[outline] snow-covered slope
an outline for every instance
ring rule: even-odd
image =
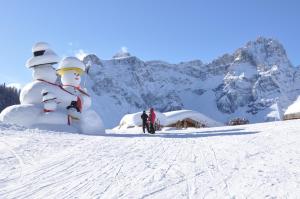
[[[141,129],[132,129],[125,131],[109,131],[105,134],[100,136],[91,136],[76,134],[56,133],[37,130],[29,130],[19,127],[0,124],[0,198],[10,199],[15,198],[138,198],[251,198],[298,198],[300,194],[300,147],[300,119],[291,121],[277,122],[231,127],[224,127],[161,132],[155,135],[143,134]]]
[[[277,40],[262,38],[249,42],[243,47],[237,50],[232,54],[226,54],[207,64],[203,63],[199,60],[172,64],[161,61],[143,61],[127,52],[118,53],[112,60],[101,60],[95,55],[88,55],[83,60],[89,68],[89,76],[87,80],[87,85],[93,94],[94,100],[94,105],[108,127],[116,126],[124,114],[136,112],[152,107],[162,112],[184,109],[194,110],[204,114],[219,122],[226,122],[234,117],[244,117],[253,122],[259,122],[277,120],[281,118],[282,114],[290,103],[295,100],[300,93],[300,70],[292,66],[282,45]]]

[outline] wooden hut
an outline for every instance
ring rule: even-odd
[[[197,128],[220,126],[221,124],[202,114],[198,112],[190,110],[178,110],[180,111],[175,111],[164,113],[165,114],[167,119],[165,127],[174,127],[178,129],[186,128],[190,127]]]
[[[181,120],[176,121],[178,122],[172,123],[167,125],[167,127],[174,127],[178,129],[193,127],[194,128],[202,128],[206,127],[206,125],[200,121],[197,121],[193,119],[189,118],[185,118]]]

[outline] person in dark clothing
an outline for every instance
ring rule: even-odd
[[[155,134],[155,129],[154,124],[155,126],[156,115],[153,108],[152,109],[151,107],[150,112],[148,119],[150,123],[150,132],[148,133]]]
[[[148,118],[148,116],[144,110],[143,113],[141,116],[142,122],[143,131],[145,134],[145,130],[146,128],[148,133],[149,131],[149,127],[147,122]]]

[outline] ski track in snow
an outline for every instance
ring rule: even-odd
[[[299,198],[300,192],[300,134],[298,130],[300,126],[300,120],[230,127],[165,131],[159,132],[155,135],[142,134],[140,129],[131,129],[124,131],[116,131],[110,130],[106,135],[98,136],[90,136],[74,134],[60,133],[4,127],[0,123],[0,198],[146,198]]]

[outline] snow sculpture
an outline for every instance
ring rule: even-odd
[[[32,77],[33,75],[33,81],[24,86],[20,94],[20,100],[21,104],[8,107],[1,112],[0,117],[0,121],[21,125],[30,128],[37,128],[51,130],[73,132],[92,134],[103,132],[102,122],[100,117],[95,112],[91,111],[83,112],[80,119],[79,125],[68,125],[69,112],[67,109],[74,101],[76,102],[81,99],[80,96],[67,90],[62,86],[56,83],[57,79],[57,75],[56,70],[53,65],[59,63],[59,57],[52,51],[47,43],[43,42],[38,42],[32,47],[33,56],[26,62],[26,67],[33,70]],[[90,125],[86,124],[88,119],[83,117],[93,117],[93,122],[97,122],[97,124]],[[87,100],[83,99],[85,103],[85,107],[89,107],[92,103]],[[82,64],[82,71],[84,71],[84,65]],[[75,84],[79,86],[80,81]]]
[[[43,95],[42,101],[44,105],[44,112],[53,112],[57,109],[57,105],[60,103],[57,101],[57,99],[54,94],[45,90],[42,91],[42,97]]]
[[[84,72],[86,66],[80,60],[75,57],[68,57],[63,59],[58,68],[58,73],[61,77],[62,86],[64,90],[76,97],[76,102],[74,99],[71,103],[67,108],[68,112],[68,125],[72,125],[79,126],[82,132],[89,134],[93,134],[97,130],[101,130],[103,125],[101,119],[95,111],[91,109],[91,99],[88,93],[86,88],[81,88],[80,86],[81,80],[81,76]]]

